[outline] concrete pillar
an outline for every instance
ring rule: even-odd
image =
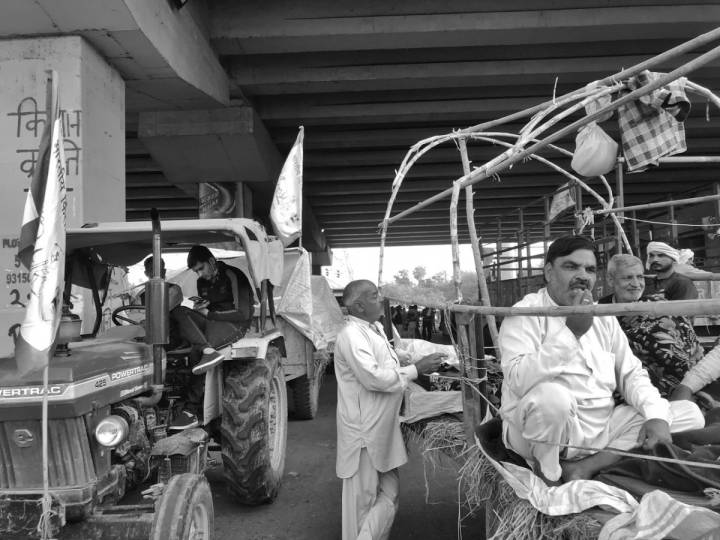
[[[125,220],[125,86],[121,76],[80,36],[23,39],[0,41],[0,74],[3,80],[0,95],[0,176],[3,190],[0,199],[0,262],[6,288],[0,300],[0,356],[12,354],[12,343],[7,330],[22,319],[29,288],[27,272],[16,264],[17,242],[25,199],[45,122],[46,70],[53,69],[58,73],[59,90],[65,136],[66,169],[68,193],[68,227],[77,227],[88,222]]]

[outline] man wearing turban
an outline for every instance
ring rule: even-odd
[[[675,265],[679,262],[680,252],[666,243],[651,241],[647,247],[647,257],[646,268],[657,275],[646,283],[645,295],[657,295],[662,294],[666,300],[685,300],[698,298],[698,292],[692,281],[687,277],[675,272]]]

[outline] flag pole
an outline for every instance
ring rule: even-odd
[[[299,128],[300,134],[302,134],[303,140],[302,144],[303,148],[303,170],[300,179],[300,190],[299,211],[300,209],[299,215],[300,227],[299,246],[302,250],[303,244],[303,193],[304,167],[304,126],[300,125]]]
[[[48,401],[49,379],[49,358],[43,369],[43,390],[41,427],[42,447],[42,464],[43,482],[42,513],[37,528],[42,540],[50,540],[52,531],[52,499],[49,492],[49,469],[48,446]],[[57,79],[55,70],[47,70],[46,89],[46,120],[50,135],[51,142],[54,119],[55,99],[58,89]],[[48,354],[52,354],[52,345]]]

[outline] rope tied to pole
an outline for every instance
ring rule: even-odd
[[[581,219],[581,225],[579,231],[581,235],[585,228],[589,226],[594,226],[595,222],[593,209],[587,206],[583,211],[575,215]]]

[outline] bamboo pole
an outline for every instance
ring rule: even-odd
[[[502,225],[501,218],[497,218],[497,223],[496,251],[497,276],[496,279],[496,304],[501,304],[501,285],[502,281],[501,274],[501,260],[500,255],[502,248]]]
[[[631,212],[646,210],[661,208],[687,205],[711,201],[720,201],[720,191],[719,193],[712,195],[694,197],[683,199],[660,201],[660,202],[604,209],[593,211],[593,214],[600,215],[614,213]]]
[[[481,423],[482,418],[475,418],[475,408],[473,405],[477,398],[473,393],[469,377],[473,377],[477,374],[468,373],[469,353],[469,341],[465,324],[462,324],[461,317],[456,317],[456,325],[458,340],[458,357],[461,368],[463,395],[463,421],[466,432],[466,436],[468,441],[474,440],[475,427]]]
[[[618,161],[616,165],[616,188],[617,206],[621,208],[624,206],[624,180],[622,164]],[[622,254],[622,244],[619,240],[622,230],[622,225],[624,222],[624,213],[620,210],[616,209],[615,214],[618,219],[615,224],[618,240],[616,248],[618,254]]]
[[[673,245],[678,245],[678,229],[676,217],[675,212],[675,206],[671,204],[669,207],[669,215],[671,226],[671,237]],[[672,202],[672,198],[670,198],[670,202]]]
[[[531,244],[529,240],[530,236],[528,230],[526,230],[526,252],[527,274],[527,284],[526,288],[529,293],[530,287],[530,279],[532,276],[532,263]]]
[[[516,279],[517,280],[518,290],[519,297],[523,297],[522,266],[523,262],[522,257],[522,235],[524,227],[524,214],[521,208],[518,212],[519,214],[519,229],[516,233],[517,255],[517,263],[518,267]]]
[[[631,227],[633,240],[633,244],[635,248],[635,253],[640,254],[640,237],[639,230],[637,224],[636,218],[636,214],[635,210],[631,210]]]
[[[453,186],[450,208],[450,227],[451,245],[453,268],[453,281],[456,293],[456,297],[458,302],[462,301],[461,278],[459,256],[459,248],[457,226],[457,207],[459,199],[460,189],[459,182]]]
[[[679,78],[720,57],[720,47],[716,47],[680,67],[631,92],[590,114],[549,135],[542,140],[507,158],[496,164],[482,166],[476,169],[468,175],[462,177],[457,180],[462,187],[474,184],[491,176],[495,175],[516,164],[533,154],[537,153],[549,144],[575,132],[582,127],[606,114],[659,88]],[[399,220],[449,196],[453,192],[451,187],[387,219],[389,223]],[[720,29],[716,29],[720,34]]]
[[[480,244],[474,220],[474,197],[472,185],[465,188],[466,208],[466,218],[469,231],[479,290],[480,301],[483,305],[490,306],[491,302],[485,274],[483,262],[482,245]],[[460,138],[458,142],[464,174],[470,173],[470,163],[467,149],[466,138]],[[498,330],[495,317],[491,315],[487,317],[488,326],[493,346],[498,347]]]
[[[585,314],[596,316],[617,316],[645,314],[655,316],[698,316],[717,315],[720,311],[720,299],[697,299],[689,300],[646,302],[582,305],[576,306],[513,307],[468,305],[450,304],[433,304],[428,307],[444,308],[459,313],[474,313],[483,315],[508,316],[533,316],[566,317],[570,315]],[[415,302],[415,299],[402,299],[390,298],[398,302]]]
[[[693,164],[720,163],[720,156],[671,156],[669,157],[663,157],[656,160],[660,164],[683,164],[688,163]],[[619,162],[624,163],[625,162],[624,157],[619,157]]]
[[[550,209],[551,201],[549,197],[544,197],[544,207],[545,219],[543,224],[544,228],[543,247],[543,252],[547,254],[548,247],[548,243],[551,233],[550,213]]]
[[[582,191],[579,186],[575,185],[575,234],[580,234],[583,227],[582,212]]]
[[[687,277],[693,281],[720,281],[720,273],[700,271],[698,273],[682,272],[682,276],[683,275]]]

